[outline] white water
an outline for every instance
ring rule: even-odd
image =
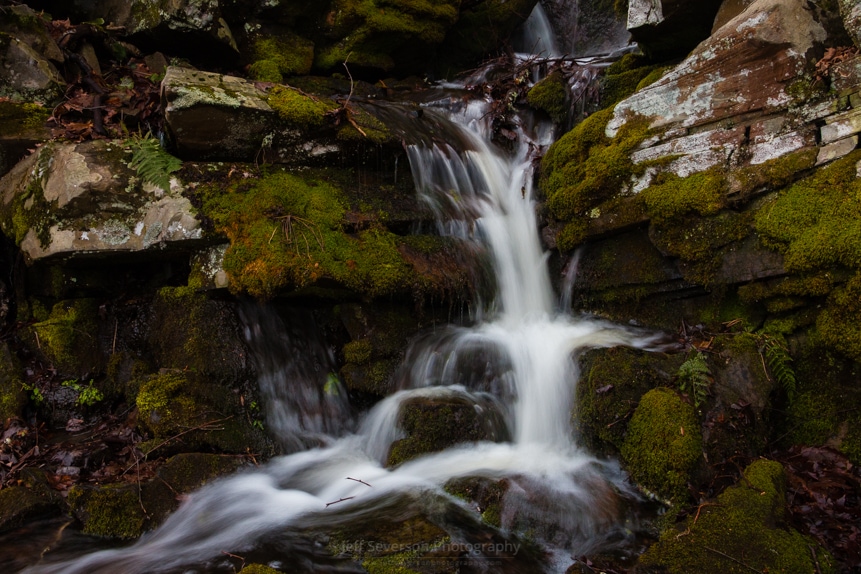
[[[467,105],[453,120],[461,125],[467,150],[459,153],[450,147],[411,146],[408,152],[419,191],[440,214],[440,230],[485,244],[493,259],[499,293],[481,315],[487,318],[471,328],[453,327],[421,339],[409,352],[399,383],[401,390],[377,404],[364,418],[355,434],[346,434],[345,407],[310,391],[305,400],[289,400],[284,392],[269,392],[270,424],[280,433],[310,434],[323,446],[275,459],[262,468],[217,482],[193,494],[164,525],[128,548],[98,552],[70,562],[37,566],[27,572],[79,574],[164,572],[183,567],[210,563],[226,552],[242,554],[267,537],[315,529],[325,531],[357,519],[379,519],[393,508],[429,516],[434,504],[462,505],[441,489],[446,482],[457,477],[507,478],[502,514],[503,532],[528,529],[562,559],[545,564],[549,570],[564,570],[571,562],[566,557],[596,550],[623,530],[626,488],[617,469],[588,455],[573,442],[570,420],[577,376],[576,356],[585,349],[618,345],[649,346],[650,340],[615,325],[558,313],[536,227],[531,153],[548,143],[544,134],[531,141],[522,133],[518,149],[509,158],[488,145],[483,103]],[[410,399],[454,398],[474,404],[490,426],[502,419],[497,438],[511,437],[509,442],[465,445],[417,458],[391,470],[383,467],[391,443],[403,435],[397,425],[401,404]],[[273,388],[302,376],[301,369],[286,367],[281,359],[257,361],[265,388]],[[282,336],[277,325],[264,325],[259,317],[247,316],[250,343],[263,353],[273,353],[258,341]],[[479,524],[478,514],[470,509],[475,525]],[[459,529],[448,530],[456,542]],[[290,355],[289,346],[282,346],[280,353]]]

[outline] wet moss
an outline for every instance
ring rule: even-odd
[[[98,302],[93,299],[75,299],[58,302],[53,306],[49,316],[44,320],[30,325],[27,334],[27,342],[30,347],[42,353],[63,376],[78,377],[100,370],[101,357],[98,341]]]
[[[569,90],[566,82],[560,71],[555,71],[533,86],[527,93],[527,100],[530,106],[536,109],[542,110],[547,113],[554,122],[561,123],[567,119],[569,109],[568,98]]]
[[[861,151],[856,151],[797,182],[778,194],[769,204],[762,207],[757,214],[756,227],[764,244],[785,254],[785,268],[791,272],[807,272],[838,265],[856,269],[861,268],[861,182],[856,175],[856,165],[861,157]]]
[[[782,444],[787,447],[797,444],[815,446],[827,445],[839,449],[855,464],[861,464],[861,420],[856,416],[846,415],[861,408],[861,391],[856,384],[861,371],[861,364],[846,359],[826,346],[812,342],[797,352],[794,364],[798,381],[798,391],[793,401],[786,406],[787,415],[782,425],[775,430]]]
[[[343,366],[340,372],[348,389],[383,396],[388,395],[391,391],[392,377],[396,371],[399,364],[399,359],[384,359],[380,360],[372,360],[366,363],[348,363]]]
[[[816,551],[818,566],[813,563],[810,546],[812,542],[787,525],[785,506],[785,475],[782,465],[776,461],[758,460],[745,469],[743,480],[720,495],[715,504],[702,506],[696,518],[688,517],[683,533],[673,528],[665,531],[658,542],[649,548],[639,562],[648,567],[659,567],[670,574],[709,573],[744,573],[752,570],[773,573],[789,574],[819,571],[824,573],[834,573],[833,559],[822,550]]]
[[[363,340],[352,341],[346,344],[343,349],[345,362],[349,363],[364,364],[369,362],[371,358],[371,354],[373,349],[370,340],[366,339],[361,339]]]
[[[277,172],[253,182],[235,182],[225,188],[213,186],[203,189],[203,211],[213,222],[216,228],[226,234],[231,243],[224,257],[224,268],[230,277],[230,289],[234,292],[246,292],[258,298],[269,298],[281,291],[309,287],[320,280],[332,280],[347,288],[371,298],[434,290],[446,286],[436,282],[431,274],[421,272],[417,265],[407,261],[402,251],[405,241],[378,224],[355,233],[347,233],[343,227],[347,210],[347,200],[340,188],[330,183],[285,172]]]
[[[279,574],[277,570],[266,565],[260,564],[251,564],[244,566],[240,572],[243,574]]]
[[[292,34],[259,37],[253,42],[252,49],[254,60],[249,69],[249,74],[254,80],[281,83],[285,76],[302,75],[307,74],[312,67],[314,56],[314,44],[310,41]]]
[[[645,167],[641,165],[634,165],[629,156],[648,134],[647,121],[640,119],[629,119],[612,140],[605,135],[604,130],[613,113],[611,108],[591,115],[551,146],[542,162],[541,185],[546,195],[550,216],[565,222],[587,215],[594,207],[624,191],[634,175],[642,173]]]
[[[41,139],[46,135],[45,123],[50,116],[50,110],[39,104],[33,103],[19,103],[5,100],[0,102],[0,131],[6,138],[17,137],[23,138],[34,137]]]
[[[612,108],[616,104],[634,93],[640,88],[642,83],[652,72],[656,70],[654,66],[647,66],[623,71],[619,73],[612,73],[609,67],[601,86],[601,107],[608,107]],[[661,76],[659,75],[655,80]]]
[[[459,443],[477,441],[487,438],[482,421],[473,405],[461,402],[427,401],[417,400],[403,404],[400,423],[407,437],[393,443],[388,457],[387,466],[394,466],[426,453],[439,451]]]
[[[644,394],[656,387],[670,383],[670,374],[676,371],[683,358],[653,354],[622,347],[591,351],[583,360],[588,369],[582,383],[577,386],[577,407],[574,413],[576,428],[593,450],[621,449],[625,439],[628,422]]]
[[[632,477],[637,483],[664,498],[677,503],[687,499],[687,484],[702,458],[702,439],[698,422],[692,406],[684,401],[673,391],[667,388],[657,388],[643,395],[628,425],[627,434],[621,448],[621,454]]]
[[[755,192],[765,189],[775,190],[783,188],[790,184],[799,176],[814,166],[817,156],[817,148],[796,151],[758,165],[753,165],[734,170],[729,173],[728,178],[730,193],[739,193],[743,199]]]
[[[660,225],[690,212],[705,216],[716,214],[723,206],[727,187],[724,174],[720,170],[712,169],[682,178],[671,173],[660,174],[652,186],[643,191],[642,195],[648,215],[654,223]]]
[[[72,512],[83,525],[83,532],[97,536],[124,539],[132,539],[141,536],[146,517],[140,503],[137,487],[133,485],[117,484],[93,488],[82,486],[75,486],[69,492],[67,501]]]
[[[164,372],[147,378],[142,384],[136,398],[136,403],[139,413],[139,424],[158,438],[167,437],[198,425],[203,422],[204,408],[190,393],[194,391],[195,384],[182,372]]]
[[[307,131],[321,128],[329,124],[326,114],[339,106],[327,98],[319,98],[306,95],[294,89],[283,86],[275,86],[270,90],[267,101],[270,106],[288,126]]]

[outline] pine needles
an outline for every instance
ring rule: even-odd
[[[143,136],[138,136],[125,141],[133,153],[129,167],[135,170],[142,179],[167,191],[170,189],[170,174],[179,170],[182,165],[182,161],[164,150],[157,138],[153,137],[150,132]]]

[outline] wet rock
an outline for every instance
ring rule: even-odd
[[[132,539],[139,537],[143,532],[146,515],[140,503],[137,485],[120,483],[100,487],[76,486],[69,490],[67,501],[72,514],[81,522],[85,533],[109,538]]]
[[[852,37],[852,40],[856,45],[861,46],[861,3],[857,0],[839,0],[839,9],[846,29]]]
[[[20,160],[28,154],[28,150],[33,149],[40,143],[50,139],[51,134],[45,123],[51,113],[47,108],[37,104],[19,103],[4,100],[0,105],[0,177],[6,174]]]
[[[703,504],[694,517],[689,516],[684,524],[667,529],[656,544],[649,548],[639,561],[642,566],[660,567],[671,574],[686,574],[692,572],[714,573],[740,570],[739,563],[743,563],[749,570],[783,572],[831,571],[834,559],[821,549],[816,551],[811,540],[805,537],[789,526],[785,510],[786,476],[782,465],[776,461],[760,460],[746,467],[742,480],[719,496],[715,502]]]
[[[6,32],[0,32],[0,98],[9,98],[14,101],[31,103],[38,102],[51,105],[59,99],[63,92],[63,83],[54,65],[37,52],[24,41]]]
[[[497,414],[480,408],[468,401],[455,399],[415,399],[403,403],[399,423],[408,437],[394,442],[389,453],[387,465],[393,466],[426,453],[439,451],[459,443],[486,440],[497,440],[500,428],[499,421],[493,421]]]
[[[188,200],[181,195],[182,185],[173,177],[170,189],[163,189],[143,179],[128,166],[132,154],[120,141],[101,140],[79,143],[53,143],[42,147],[15,166],[0,182],[0,224],[4,233],[15,241],[30,261],[51,258],[88,257],[164,248],[170,246],[183,248],[200,242],[202,232]]]
[[[41,496],[32,490],[21,486],[8,486],[0,490],[0,532],[16,529],[35,519],[56,513],[57,509],[56,503],[47,496]]]

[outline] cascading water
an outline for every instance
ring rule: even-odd
[[[442,489],[449,480],[465,477],[505,479],[508,485],[502,503],[500,536],[516,541],[516,531],[525,529],[564,559],[605,546],[624,530],[626,488],[617,469],[588,455],[573,441],[570,419],[577,375],[576,354],[587,348],[620,345],[649,347],[650,338],[604,322],[583,318],[575,319],[557,309],[538,236],[532,185],[533,152],[549,144],[549,130],[539,130],[533,139],[521,132],[518,148],[509,156],[490,146],[484,102],[474,102],[449,113],[461,150],[446,144],[415,143],[407,149],[418,191],[438,212],[440,231],[483,244],[492,256],[498,291],[474,327],[450,327],[418,339],[409,351],[398,380],[400,390],[377,404],[363,419],[355,433],[347,434],[346,405],[308,386],[298,398],[278,390],[288,379],[326,377],[326,357],[318,358],[323,366],[309,375],[283,358],[295,358],[295,346],[274,343],[280,359],[264,358],[273,353],[272,340],[283,338],[284,325],[268,324],[252,308],[244,311],[250,345],[257,351],[262,388],[269,402],[268,424],[292,447],[318,445],[311,449],[277,458],[261,468],[219,481],[193,494],[161,527],[130,547],[98,552],[64,563],[38,565],[27,572],[72,574],[170,572],[194,566],[194,571],[221,571],[218,558],[225,553],[250,552],[267,541],[279,539],[281,552],[307,553],[298,541],[302,532],[331,530],[358,520],[398,520],[418,513],[446,528],[453,542],[473,542],[480,519]],[[498,441],[464,445],[414,459],[394,468],[383,467],[391,444],[403,435],[398,426],[401,404],[416,399],[460,399],[484,413]],[[471,558],[485,559],[471,571],[506,571],[505,563],[485,562],[498,554],[475,545]],[[459,524],[441,517],[440,506],[459,511]],[[564,570],[570,562],[546,560],[541,565],[548,570]],[[426,121],[447,122],[433,111],[445,106],[429,104]]]

